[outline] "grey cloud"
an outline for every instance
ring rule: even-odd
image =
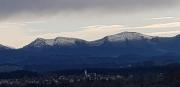
[[[0,19],[8,18],[13,16],[18,15],[21,13],[24,13],[36,15],[44,15],[55,14],[59,12],[77,12],[89,10],[96,10],[100,12],[102,11],[107,12],[107,13],[112,11],[117,12],[121,12],[123,13],[137,11],[141,11],[150,9],[154,9],[167,8],[171,6],[176,6],[180,5],[180,0],[0,0]]]

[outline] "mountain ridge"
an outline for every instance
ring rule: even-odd
[[[13,48],[0,44],[0,50],[8,50],[13,49]]]
[[[36,40],[22,48],[5,51],[0,51],[0,64],[18,64],[21,66],[17,66],[21,69],[25,66],[25,69],[34,70],[52,70],[64,69],[95,68],[97,67],[102,68],[117,68],[123,65],[124,66],[125,65],[141,63],[145,61],[152,61],[157,63],[158,64],[164,64],[174,62],[180,62],[180,39],[179,35],[178,35],[174,37],[154,37],[134,32],[124,32],[118,34],[107,36],[101,39],[93,41],[88,41],[74,38],[58,37],[54,39],[49,39],[37,38]]]
[[[147,39],[151,39],[155,37],[151,36],[150,36],[139,33],[133,32],[121,32],[123,33],[114,34],[116,35],[105,36],[104,38],[92,41],[88,41],[81,39],[75,38],[61,37],[57,37],[53,39],[51,39],[37,38],[36,40],[29,44],[30,45],[32,45],[34,43],[36,47],[36,43],[35,42],[39,43],[40,42],[42,43],[38,44],[37,45],[38,48],[38,45],[42,44],[43,45],[47,45],[52,46],[57,44],[62,45],[68,44],[72,45],[75,44],[76,41],[82,41],[86,43],[87,44],[97,45],[95,43],[99,44],[102,43],[104,42],[102,41],[108,40],[110,42],[124,41],[129,40],[136,40]],[[54,41],[55,41],[58,40],[55,44]],[[26,47],[29,45],[24,46]],[[101,41],[100,42],[100,43],[97,42]]]
[[[126,41],[141,40],[151,40],[157,38],[162,38],[166,39],[171,38],[177,38],[179,37],[180,39],[180,34],[177,35],[172,37],[166,37],[152,36],[139,33],[135,32],[120,32],[122,33],[118,33],[116,34],[103,37],[103,38],[91,41],[89,41],[82,39],[76,38],[64,37],[57,37],[53,39],[47,39],[41,38],[37,38],[35,41],[38,39],[48,40],[52,40],[52,41],[58,39],[59,38],[59,42],[61,42],[62,40],[62,43],[58,44],[57,42],[56,44],[60,45],[63,44],[63,40],[64,40],[64,43],[66,39],[67,43],[69,41],[71,45],[75,44],[76,41],[83,42],[85,44],[96,46],[97,46],[104,43],[104,41],[113,42],[118,42],[122,41],[120,42]],[[28,47],[26,46],[31,45],[29,44],[23,47]],[[53,46],[53,44],[52,44],[48,46]],[[50,42],[52,42],[50,41],[48,41]]]
[[[106,56],[117,56],[127,54],[149,55],[160,55],[170,53],[177,53],[179,49],[176,49],[178,48],[173,46],[177,45],[179,45],[175,43],[180,43],[180,39],[178,36],[172,37],[167,37],[169,38],[164,37],[160,37],[145,35],[140,33],[134,32],[123,32],[113,35],[107,36],[101,39],[92,41],[88,41],[80,39],[75,38],[59,37],[58,37],[54,39],[47,39],[39,38],[22,48],[24,50],[29,50],[33,51],[36,50],[41,52],[42,51],[51,51],[58,54],[60,53],[68,55],[82,55],[86,54],[87,55]]]
[[[143,34],[136,32],[129,32],[125,31],[125,32],[118,33],[113,35],[106,36],[100,39],[95,40],[91,41],[88,41],[83,39],[68,37],[57,37],[53,39],[38,38],[33,41],[30,43],[26,45],[21,48],[17,48],[17,49],[21,49],[26,47],[31,44],[35,42],[39,42],[37,44],[37,48],[38,46],[41,47],[41,46],[38,45],[47,45],[51,46],[55,44],[53,43],[54,41],[59,39],[59,42],[61,41],[60,39],[62,39],[63,41],[63,39],[68,41],[68,39],[71,40],[73,40],[69,42],[69,43],[71,42],[71,44],[75,44],[74,43],[73,39],[74,40],[82,41],[87,44],[97,45],[98,44],[103,43],[103,41],[107,41],[107,40],[116,42],[117,40],[122,41],[131,40],[135,39],[134,40],[148,39],[161,38],[165,38],[165,39],[169,38],[173,38],[177,37],[176,38],[180,37],[180,34],[177,35],[172,37],[166,37],[152,36]],[[7,46],[1,45],[1,46],[10,48]],[[12,49],[13,49],[15,48],[11,48]]]

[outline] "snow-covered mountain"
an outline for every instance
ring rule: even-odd
[[[48,39],[38,38],[34,41],[28,45],[24,47],[27,47],[25,48],[29,47],[33,47],[37,48],[46,47],[48,46],[49,47],[57,46],[62,47],[75,46],[79,44],[77,43],[81,43],[82,46],[82,44],[85,45],[94,46],[98,46],[103,44],[107,42],[112,42],[110,43],[119,42],[124,42],[128,40],[129,41],[147,40],[151,40],[150,39],[154,38],[154,37],[138,33],[134,32],[123,32],[118,34],[107,36],[101,39],[93,41],[86,41],[81,39],[73,38],[62,37],[58,37],[54,39]]]
[[[5,50],[12,49],[8,47],[0,44],[0,50]]]
[[[123,41],[130,40],[128,41],[133,40],[131,41],[135,40],[133,41],[137,40],[140,40],[151,39],[154,37],[146,35],[140,33],[134,32],[123,32],[121,33],[109,36],[107,36],[108,41],[113,42]]]
[[[163,44],[166,44],[168,42],[173,42],[171,41],[164,40],[166,41],[168,41],[164,43],[162,39],[157,37],[150,36],[139,33],[133,32],[123,32],[118,34],[107,36],[101,39],[93,41],[86,41],[81,39],[73,38],[62,37],[58,37],[54,39],[47,39],[39,38],[34,41],[28,45],[21,49],[26,49],[34,51],[34,50],[39,49],[40,49],[40,53],[41,51],[45,51],[64,54],[67,55],[75,55],[73,54],[80,55],[84,55],[84,54],[88,55],[92,55],[99,56],[97,55],[104,56],[115,56],[127,54],[147,55],[158,55],[170,52],[166,49],[163,48],[169,47],[169,44],[165,45]],[[161,40],[156,40],[157,38]]]
[[[75,46],[79,43],[81,42],[85,42],[85,40],[78,39],[74,38],[60,37],[58,37],[54,39],[48,39],[38,38],[34,41],[25,47],[33,47],[37,48],[46,47],[51,47],[55,46],[62,47]]]
[[[134,32],[121,32],[123,33],[119,33],[114,35],[107,36],[101,39],[94,41],[88,43],[91,45],[97,46],[107,43],[113,43],[111,44],[115,43],[119,43],[119,45],[122,45],[120,44],[128,41],[134,42],[132,41],[145,41],[150,40],[156,37],[145,35],[140,33]]]
[[[72,54],[75,53],[82,54],[82,53],[91,55],[95,54],[96,55],[102,55],[109,54],[114,55],[131,54],[138,54],[145,55],[150,54],[148,55],[167,53],[173,51],[178,47],[174,47],[179,40],[179,44],[180,42],[180,37],[178,40],[178,36],[169,38],[163,37],[164,38],[160,37],[150,36],[135,32],[124,32],[113,35],[107,36],[101,39],[93,41],[86,41],[81,39],[73,38],[62,37],[58,37],[54,39],[47,39],[39,38],[34,41],[23,48],[21,49],[25,49],[34,50],[33,48],[39,49],[44,50],[42,49],[52,50],[53,53],[53,49],[59,50],[59,52],[64,53],[64,51],[68,51],[66,53]],[[74,49],[69,49],[69,48],[73,48]],[[143,51],[144,51],[144,53],[140,52]],[[115,51],[117,52],[112,52]]]
[[[156,61],[161,62],[168,61],[165,63],[169,62],[176,61],[180,62],[180,35],[178,35],[174,37],[155,37],[142,34],[134,32],[123,32],[118,34],[107,36],[101,39],[93,41],[87,41],[79,39],[74,38],[58,37],[54,39],[47,39],[39,38],[34,41],[26,46],[20,49],[15,49],[11,51],[0,51],[0,64],[3,63],[21,64],[23,67],[27,66],[32,68],[32,70],[36,69],[38,70],[44,68],[45,70],[50,69],[54,70],[57,69],[63,69],[90,68],[96,68],[97,66],[101,68],[105,68],[110,67],[114,68],[117,67],[122,64],[137,63],[145,61]],[[0,45],[0,49],[3,48],[7,48],[5,47]]]

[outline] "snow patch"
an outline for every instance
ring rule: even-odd
[[[62,37],[58,37],[54,39],[47,39],[39,38],[35,40],[32,44],[34,47],[50,46],[58,45],[59,46],[71,46],[76,44],[76,41],[79,39],[70,38]]]
[[[153,37],[152,36],[144,35],[139,33],[133,32],[124,32],[114,35],[112,35],[107,37],[108,41],[113,42],[121,41],[130,40],[139,40],[148,39],[152,39]]]

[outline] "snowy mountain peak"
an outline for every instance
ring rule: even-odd
[[[76,44],[76,41],[80,40],[79,39],[71,38],[62,37],[58,37],[54,39],[54,44],[57,45],[69,45],[67,46],[72,45]]]
[[[80,41],[80,39],[70,38],[62,37],[58,37],[54,39],[48,39],[38,38],[33,42],[29,45],[32,47],[36,47],[51,46],[56,46],[54,45],[59,46],[71,46],[76,44],[76,41]]]
[[[99,40],[87,42],[84,40],[73,38],[62,37],[58,37],[54,39],[47,39],[39,38],[35,40],[35,41],[28,45],[28,46],[33,47],[37,47],[52,46],[76,46],[77,44],[77,43],[81,42],[79,43],[83,43],[87,45],[88,44],[94,46],[98,46],[102,44],[106,41],[113,42],[123,41],[130,40],[143,40],[150,39],[154,38],[154,37],[146,35],[140,33],[132,32],[124,32],[117,34],[105,37],[105,38]]]
[[[118,34],[112,35],[107,37],[108,41],[114,42],[119,41],[132,40],[138,40],[147,39],[151,39],[154,37],[146,35],[140,33],[134,32],[123,32]]]
[[[30,44],[30,46],[35,47],[40,47],[46,45],[46,41],[48,40],[42,38],[38,38]]]
[[[0,44],[0,50],[3,50],[12,49],[8,47]]]

